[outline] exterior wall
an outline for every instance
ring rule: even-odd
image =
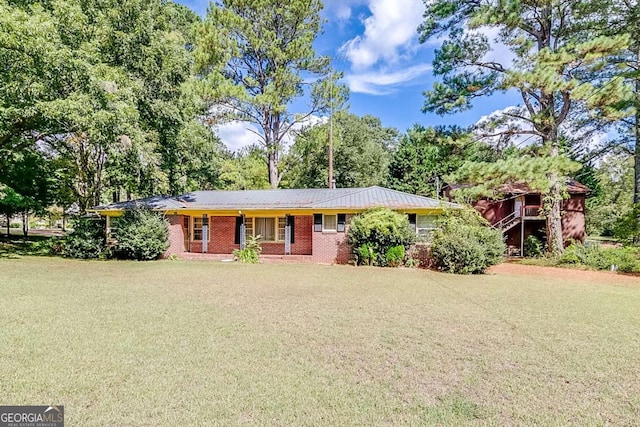
[[[572,194],[569,199],[563,201],[563,214],[562,218],[563,238],[567,245],[571,240],[584,241],[585,237],[585,194]],[[492,224],[494,224],[512,212],[514,207],[513,200],[494,202],[487,200],[479,200],[472,205]],[[545,228],[545,224],[540,225],[540,221],[536,220],[527,220],[525,223],[525,240],[530,234],[537,235],[540,228]],[[520,246],[520,227],[517,226],[507,232],[507,245]]]
[[[207,253],[216,254],[231,254],[234,249],[239,249],[240,245],[235,243],[235,235],[236,217],[230,216],[209,216],[209,238],[207,248]],[[291,255],[313,255],[313,240],[312,236],[313,226],[313,216],[294,216],[294,242],[291,246]],[[184,238],[188,231],[183,229],[183,216],[176,215],[168,217],[170,221],[170,246],[165,256],[187,252],[184,242]],[[262,244],[263,254],[268,255],[284,255],[284,242],[267,242]],[[202,253],[202,241],[191,241],[189,252]]]
[[[345,264],[349,261],[351,254],[351,249],[346,240],[351,215],[346,215],[346,223],[345,232],[312,232],[313,248],[313,258],[314,262],[323,263],[330,263]],[[313,230],[313,224],[311,224],[311,230]]]
[[[209,223],[210,235],[208,245],[208,252],[215,254],[232,254],[234,249],[239,249],[240,245],[235,243],[235,237],[236,217],[210,216]]]
[[[568,199],[564,201],[563,210],[562,225],[563,239],[566,245],[572,240],[583,242],[586,236],[585,213],[585,194],[574,194]]]
[[[185,234],[183,227],[183,217],[179,215],[172,215],[167,217],[169,224],[168,237],[169,243],[169,247],[163,256],[165,258],[173,254],[180,254],[185,252],[184,242]]]
[[[483,199],[474,203],[474,208],[479,211],[486,220],[493,225],[511,213],[514,208],[514,200],[512,199],[494,202],[489,200]]]
[[[291,255],[313,255],[313,218],[312,214],[307,216],[294,216],[294,242],[291,246]]]

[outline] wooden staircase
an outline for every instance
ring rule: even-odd
[[[493,227],[499,229],[504,233],[505,233],[514,227],[521,222],[522,218],[521,216],[517,216],[515,211],[493,224]]]

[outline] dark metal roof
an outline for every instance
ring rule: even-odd
[[[462,206],[452,203],[410,194],[377,186],[365,188],[308,189],[286,189],[231,191],[197,191],[174,197],[168,196],[156,196],[144,199],[109,204],[96,207],[92,210],[126,210],[140,205],[159,210],[203,209],[218,210],[264,210],[287,209],[365,209],[382,206],[393,209],[458,208]]]

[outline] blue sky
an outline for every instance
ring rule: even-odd
[[[315,48],[318,53],[333,58],[333,67],[345,73],[345,83],[351,88],[350,111],[358,115],[370,114],[379,117],[384,125],[395,127],[403,132],[415,124],[430,126],[450,124],[465,125],[473,124],[483,116],[517,103],[518,99],[512,95],[498,95],[477,103],[472,110],[459,114],[444,116],[420,112],[424,101],[422,92],[432,86],[434,79],[431,73],[431,63],[438,42],[419,43],[416,28],[422,20],[424,8],[422,0],[324,0],[323,15],[326,21],[323,34],[316,39]],[[232,148],[237,144],[242,145],[246,127],[232,126],[221,131],[221,137]],[[176,0],[204,16],[209,2],[197,0]]]

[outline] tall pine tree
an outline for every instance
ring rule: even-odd
[[[236,120],[251,123],[259,129],[257,133],[264,151],[271,187],[277,188],[284,173],[281,162],[284,148],[283,141],[286,135],[314,114],[328,110],[330,99],[344,95],[344,90],[338,90],[337,76],[331,72],[329,58],[318,56],[314,50],[313,43],[321,28],[320,12],[322,5],[321,0],[222,0],[212,4],[199,33],[196,56],[205,91],[205,96],[212,106],[213,121]],[[290,103],[307,93],[311,102],[304,114],[292,114],[289,110]]]
[[[574,169],[570,162],[565,161],[561,150],[562,128],[573,112],[582,109],[605,116],[617,114],[610,105],[625,96],[625,86],[622,79],[617,78],[585,82],[580,79],[581,73],[603,67],[609,57],[628,46],[628,36],[604,36],[580,41],[575,28],[576,3],[556,0],[518,1],[435,0],[426,2],[425,20],[419,28],[422,41],[443,37],[444,41],[437,51],[434,63],[434,74],[443,78],[425,93],[426,100],[424,110],[441,114],[462,111],[470,108],[474,99],[509,90],[516,91],[521,95],[523,105],[503,111],[500,126],[493,126],[484,136],[503,136],[528,135],[535,139],[541,148],[536,156],[516,162],[505,161],[494,165],[485,164],[486,168],[504,167],[503,174],[492,171],[493,178],[501,175],[506,179],[539,175],[532,182],[545,193],[548,243],[549,250],[555,253],[563,251],[561,212],[563,185],[562,175]],[[482,180],[484,167],[466,169],[475,172],[468,177]],[[511,55],[495,55],[496,47],[506,48]],[[507,126],[505,119],[520,122],[518,126]],[[498,34],[492,39],[488,34]]]

